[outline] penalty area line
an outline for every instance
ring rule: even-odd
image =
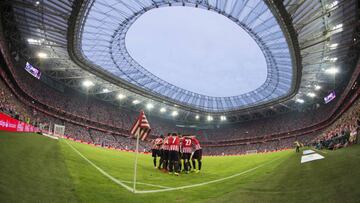
[[[115,178],[106,172],[91,161],[88,159],[75,148],[65,140],[66,143],[80,156],[91,165],[95,168],[102,174],[111,180],[115,183],[123,187],[129,191],[134,193],[133,188],[132,188],[125,184],[123,183],[133,183],[133,181],[125,181],[121,180],[121,181]],[[149,186],[162,188],[167,189],[171,189],[171,187],[169,187],[158,185],[151,184],[140,182],[136,182],[136,184]]]

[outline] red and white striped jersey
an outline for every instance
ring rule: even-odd
[[[192,138],[191,139],[193,144],[195,148],[195,150],[197,150],[201,149],[201,147],[199,141],[194,137]]]
[[[170,145],[169,150],[172,151],[179,151],[180,140],[178,136],[170,136],[168,142],[169,140],[169,147]]]
[[[187,138],[183,139],[181,143],[182,149],[182,153],[192,153],[192,140]]]
[[[152,149],[160,149],[162,142],[163,144],[163,139],[161,138],[157,138],[154,140],[153,141]]]
[[[165,150],[169,150],[169,137],[165,137],[163,141],[163,143],[161,147],[161,149]]]

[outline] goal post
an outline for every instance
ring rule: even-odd
[[[54,124],[54,128],[53,135],[56,136],[60,137],[64,136],[65,130],[65,126],[56,124]]]

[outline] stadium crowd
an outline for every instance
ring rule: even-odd
[[[310,145],[312,140],[319,134],[317,133],[311,133],[306,135],[298,136],[290,136],[288,137],[261,141],[257,142],[250,142],[239,145],[234,145],[212,146],[208,146],[203,148],[204,154],[209,155],[234,155],[238,154],[259,153],[263,153],[283,150],[285,149],[289,149],[294,147],[294,143],[297,141],[306,145]]]
[[[34,108],[25,105],[8,89],[3,81],[0,84],[1,89],[0,110],[22,121],[31,122],[36,125],[40,123],[47,125],[58,123],[66,126],[65,131],[66,136],[84,142],[91,143],[105,147],[109,147],[127,150],[134,150],[135,143],[134,139],[129,138],[129,134],[122,132],[122,135],[111,133],[115,129],[129,129],[136,116],[134,112],[114,106],[90,97],[73,92],[66,94],[57,91],[38,81],[25,74],[25,72],[17,76],[22,78],[21,87],[37,102],[31,101],[33,104],[40,103],[50,106],[59,111],[63,111],[70,115],[79,116],[81,121],[91,121],[99,123],[102,126],[110,126],[101,131],[94,129],[85,122],[84,125],[75,124],[39,111]],[[231,141],[236,140],[247,140],[234,146],[230,145],[207,146],[204,150],[204,154],[211,155],[219,155],[242,154],[255,150],[258,152],[264,152],[278,150],[292,147],[295,140],[308,144],[310,140],[314,139],[317,147],[323,148],[336,149],[352,143],[352,139],[342,139],[347,136],[349,131],[352,136],[358,128],[357,125],[359,122],[358,118],[359,112],[357,111],[345,116],[340,119],[322,136],[316,139],[314,134],[310,135],[294,137],[294,136],[266,139],[266,134],[273,133],[285,132],[299,128],[307,123],[315,123],[323,119],[322,114],[315,114],[311,117],[306,117],[307,113],[303,113],[299,112],[296,116],[290,114],[277,117],[270,120],[264,119],[253,122],[247,122],[239,124],[235,126],[228,126],[221,128],[199,130],[193,129],[174,127],[174,124],[169,121],[162,121],[157,118],[150,117],[153,131],[153,135],[163,134],[163,132],[178,132],[198,135],[199,141],[211,142],[215,142],[223,140]],[[140,151],[149,151],[151,145],[145,142],[141,144]],[[290,120],[292,125],[280,125]],[[250,139],[261,137],[257,140]],[[358,102],[353,106],[358,106]]]
[[[80,94],[67,88],[62,92],[52,88],[29,75],[24,70],[15,69],[21,88],[35,100],[61,113],[65,113],[86,121],[100,124],[104,127],[126,130],[130,128],[138,113],[120,107],[113,104],[104,102],[90,96]],[[238,124],[234,126],[226,126],[218,128],[198,130],[194,129],[176,127],[174,122],[149,115],[153,129],[152,134],[155,135],[162,134],[166,132],[176,132],[198,134],[200,141],[205,141],[216,142],[225,140],[228,141],[237,140],[240,138],[247,138],[263,136],[266,134],[277,134],[299,129],[313,124],[322,121],[327,113],[331,108],[328,106],[323,106],[319,111],[326,112],[310,115],[306,112],[300,112],[282,115],[277,117],[260,119],[255,122],[251,121]],[[291,125],[281,125],[284,123],[288,123],[292,120]]]
[[[104,146],[131,150],[135,144],[129,136],[128,130],[137,116],[136,112],[97,99],[91,96],[81,94],[66,87],[62,90],[55,89],[27,74],[19,64],[15,66],[10,58],[5,56],[9,70],[13,79],[6,78],[7,73],[1,72],[4,81],[1,82],[1,89],[0,110],[20,120],[37,125],[42,124],[46,126],[55,123],[65,125],[65,132],[67,136],[85,142]],[[317,110],[319,113],[309,115],[307,112],[299,112],[288,114],[284,114],[274,117],[245,122],[236,125],[210,129],[196,129],[176,127],[174,122],[155,117],[149,116],[151,123],[153,137],[166,132],[177,132],[188,134],[198,135],[198,139],[206,146],[204,153],[213,155],[245,153],[250,150],[269,151],[292,147],[294,139],[312,136],[291,135],[287,136],[287,132],[299,130],[306,126],[310,126],[323,121],[332,109],[331,105],[323,105]],[[336,129],[344,128],[342,123],[317,141],[324,141],[338,136],[342,132]],[[149,150],[150,145],[144,142],[142,150]],[[343,146],[347,143],[336,144],[335,148]],[[349,126],[349,130],[354,132],[354,127]],[[18,89],[14,87],[18,85]]]
[[[360,100],[357,100],[350,109],[346,112],[338,119],[318,137],[314,139],[312,144],[319,149],[326,149],[335,150],[340,148],[347,147],[358,142],[360,133],[359,134],[360,126]]]

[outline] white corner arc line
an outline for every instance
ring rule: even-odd
[[[65,140],[66,143],[79,155],[90,164],[95,168],[101,173],[108,178],[117,184],[123,187],[129,191],[134,193],[133,188],[132,188],[128,186],[123,183],[106,172],[100,168],[84,156],[76,149],[70,144]]]
[[[251,172],[255,170],[271,163],[279,159],[281,157],[277,158],[268,162],[261,164],[255,167],[244,171],[230,176],[214,180],[201,183],[184,186],[177,187],[173,188],[166,189],[150,190],[142,190],[144,191],[135,190],[135,193],[141,194],[148,193],[153,193],[169,191],[176,190],[180,190],[195,187],[197,187],[213,183],[219,182],[236,177]]]

